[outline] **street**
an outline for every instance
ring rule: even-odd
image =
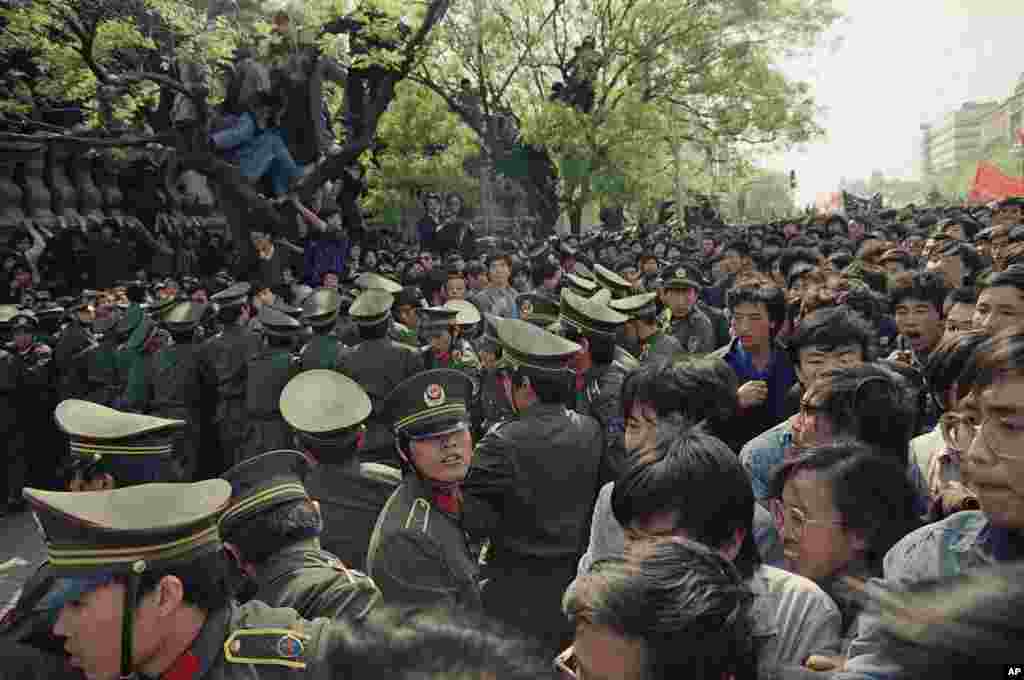
[[[45,548],[30,512],[24,511],[0,518],[0,534],[5,537],[0,553],[0,616],[11,606],[24,581],[32,574],[45,557]]]

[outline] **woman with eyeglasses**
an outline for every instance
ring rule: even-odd
[[[891,588],[903,589],[911,585],[956,577],[987,565],[1024,560],[1024,387],[1024,327],[1017,326],[1006,330],[988,341],[977,350],[975,375],[961,380],[976,399],[978,417],[963,419],[958,425],[957,442],[964,452],[961,469],[965,483],[978,497],[981,510],[960,512],[916,530],[895,545],[884,559],[884,584]],[[861,617],[857,638],[853,643],[846,669],[860,676],[892,677],[893,661],[882,652],[882,627],[877,616],[865,614]]]
[[[777,470],[773,480],[773,513],[783,544],[786,568],[814,581],[834,599],[843,615],[843,638],[849,640],[859,608],[842,583],[842,578],[849,576],[864,579],[882,575],[882,558],[894,544],[919,525],[915,493],[906,473],[906,467],[860,442],[847,440],[827,443],[804,450],[801,456],[787,461]]]

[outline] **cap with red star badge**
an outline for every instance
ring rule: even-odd
[[[400,383],[386,398],[382,409],[392,423],[395,432],[416,439],[430,437],[468,428],[468,408],[476,386],[464,372],[452,369],[435,369],[422,372]]]

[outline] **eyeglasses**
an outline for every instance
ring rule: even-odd
[[[804,534],[804,530],[807,525],[823,525],[844,526],[844,522],[837,520],[822,520],[810,519],[798,508],[791,506],[787,507],[780,499],[775,499],[772,504],[772,512],[775,522],[780,534],[789,536],[795,540],[800,541]]]
[[[1019,425],[999,425],[986,427],[995,416],[987,417],[979,421],[976,416],[961,412],[946,412],[940,419],[940,430],[944,440],[949,447],[961,453],[969,451],[976,437],[980,436],[980,441],[988,451],[1000,459],[1009,460],[1024,460],[1024,453],[1007,454],[1013,447],[1012,438],[1016,432],[1024,431],[1024,422]]]

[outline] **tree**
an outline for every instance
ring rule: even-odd
[[[220,16],[212,21],[205,10],[177,0],[36,0],[0,9],[5,26],[0,53],[30,55],[44,77],[37,79],[28,93],[29,102],[58,98],[79,102],[88,116],[88,129],[71,131],[40,122],[22,110],[9,110],[23,128],[22,133],[4,133],[6,140],[39,140],[112,147],[159,143],[171,149],[174,161],[167,170],[171,176],[191,168],[209,176],[220,187],[219,199],[238,238],[254,223],[271,230],[288,231],[290,222],[230,165],[214,155],[207,142],[213,108],[225,95],[223,80],[202,78],[204,73],[217,73],[230,65],[235,49],[244,44],[266,43],[272,27],[264,19],[247,26]],[[302,4],[296,50],[314,74],[332,70],[317,67],[334,64],[334,73],[361,74],[367,81],[358,109],[362,119],[357,133],[345,136],[341,145],[298,185],[298,194],[307,200],[326,181],[343,178],[374,145],[379,120],[394,98],[396,87],[419,63],[432,32],[448,10],[448,0],[427,0],[408,19],[398,20],[405,7],[396,0],[365,0],[351,17],[341,17],[334,1],[322,0]],[[353,55],[347,69],[343,68],[343,32],[371,46]],[[316,76],[307,81],[313,112],[318,111],[322,82],[332,76]],[[184,105],[192,111],[185,123],[165,115],[174,105]],[[156,134],[129,129],[144,111]],[[354,204],[359,195],[358,184],[347,182],[341,200]],[[355,109],[349,87],[341,98],[349,112]],[[319,119],[310,119],[308,125],[319,127]]]
[[[629,173],[650,170],[651,158],[670,161],[671,143],[685,142],[705,149],[712,157],[731,147],[785,146],[806,140],[820,131],[814,121],[816,110],[805,84],[788,81],[774,65],[777,57],[810,44],[836,17],[829,3],[816,0],[759,3],[694,0],[515,0],[511,3],[478,0],[476,7],[460,6],[448,14],[438,35],[433,59],[424,61],[415,78],[440,93],[476,132],[483,147],[498,155],[489,123],[500,113],[507,110],[518,125],[518,143],[544,152],[561,170],[556,188],[560,206],[578,229],[583,205],[593,200],[619,200],[622,187],[643,184]],[[578,87],[581,60],[587,62],[588,95],[584,104],[564,93]],[[459,97],[460,88],[470,90],[482,113],[474,118]],[[588,36],[593,37],[593,51],[581,47]]]

